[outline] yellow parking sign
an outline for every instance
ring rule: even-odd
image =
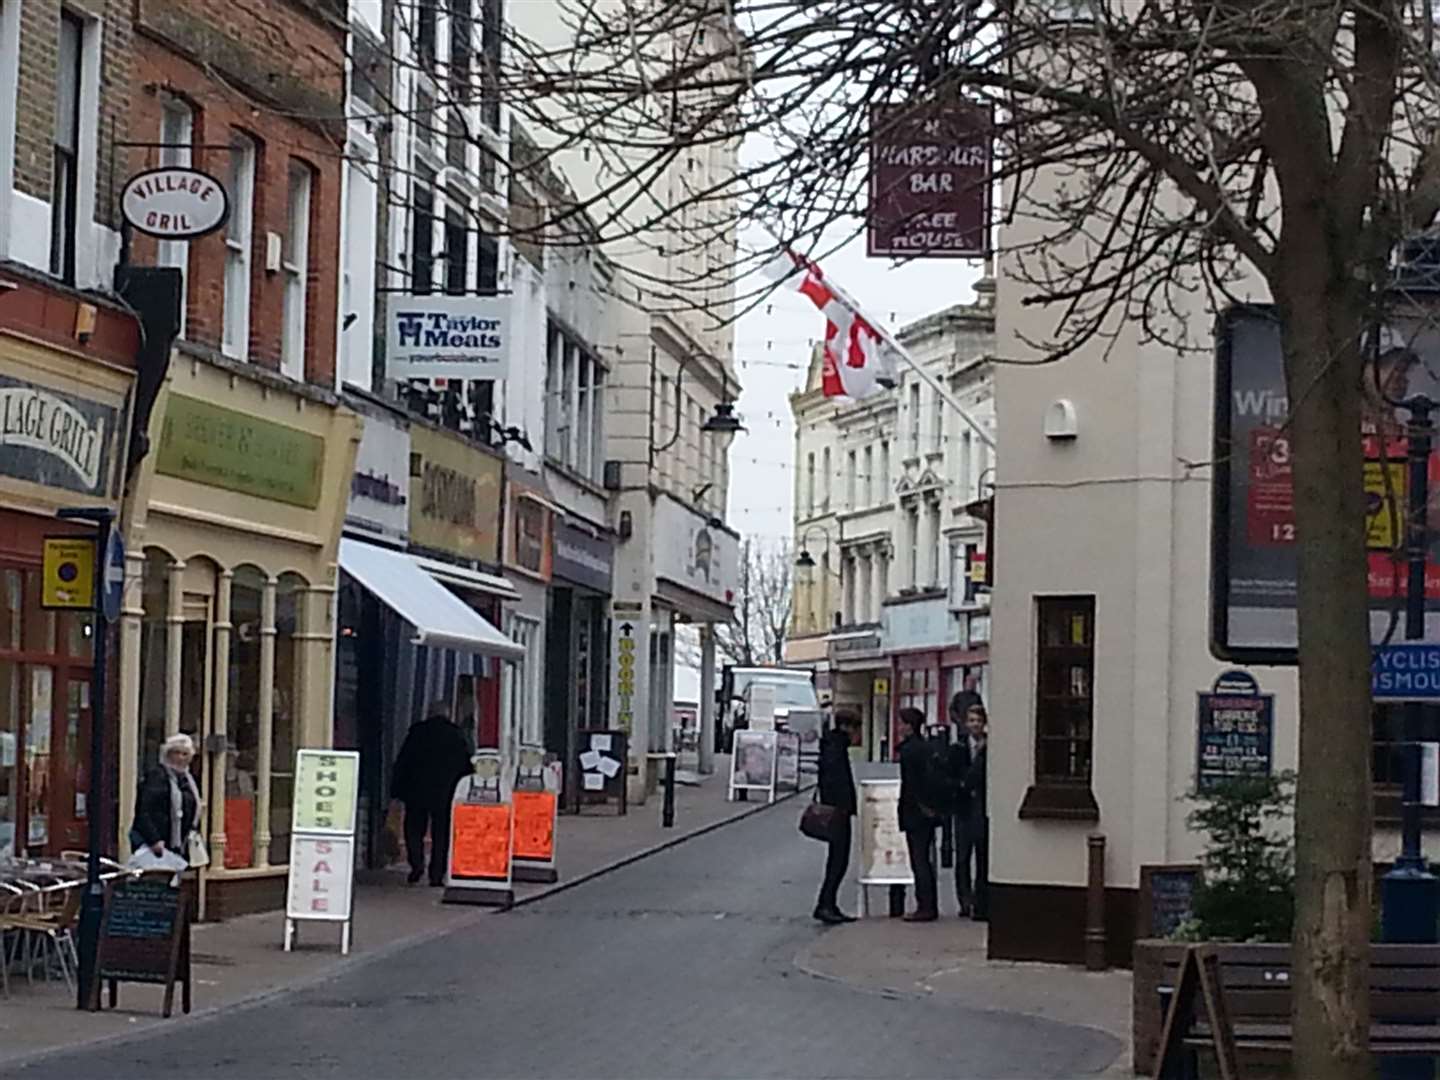
[[[48,609],[92,610],[94,600],[94,572],[96,553],[95,542],[92,538],[68,537],[48,537],[44,539],[42,585],[42,607]]]

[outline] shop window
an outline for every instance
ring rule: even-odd
[[[285,575],[280,579],[276,590],[275,611],[273,704],[271,736],[270,865],[283,865],[288,863],[293,802],[295,755],[300,742],[298,726],[304,689],[302,665],[297,647],[303,616],[304,581],[293,575]]]
[[[938,723],[938,673],[932,667],[912,670],[902,670],[899,674],[899,709],[912,707],[921,710],[929,724]]]
[[[19,822],[20,777],[19,768],[19,753],[22,667],[18,662],[0,659],[0,857],[8,857],[17,854],[17,830]]]
[[[226,830],[225,869],[235,869],[257,865],[256,804],[259,789],[260,663],[264,575],[252,566],[235,569],[231,589],[231,616],[232,630],[228,672],[227,723],[230,751],[227,755],[225,791],[226,804],[225,813]]]
[[[1054,817],[1092,820],[1099,814],[1090,791],[1093,755],[1095,600],[1092,596],[1044,597],[1037,600],[1037,644],[1034,764],[1035,785],[1029,790],[1020,812],[1022,817]]]
[[[168,667],[167,598],[169,571],[169,559],[162,551],[146,550],[142,582],[142,594],[140,716],[137,768],[137,778],[143,777],[150,765],[156,762],[159,748],[165,736],[166,684]],[[126,798],[133,799],[133,793],[124,793]]]

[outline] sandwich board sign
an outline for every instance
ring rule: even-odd
[[[513,787],[512,873],[514,880],[553,883],[559,879],[556,861],[556,829],[559,785],[558,762],[549,761],[542,747],[521,746]]]
[[[442,902],[487,905],[506,907],[513,903],[512,853],[514,844],[514,807],[502,775],[503,765],[499,751],[482,749],[473,759],[473,772],[457,781],[451,803],[451,832],[446,881]]]
[[[911,886],[914,882],[905,836],[899,827],[900,779],[860,780],[859,791],[859,824],[860,854],[858,880],[861,914],[868,914],[868,886]]]
[[[357,809],[359,752],[302,748],[296,752],[295,776],[284,938],[284,951],[291,951],[302,921],[341,923],[341,955],[349,953],[353,921],[353,887]]]

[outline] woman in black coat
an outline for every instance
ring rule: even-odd
[[[827,924],[837,924],[854,920],[846,915],[838,908],[838,891],[848,868],[851,845],[851,819],[857,812],[857,797],[849,755],[852,740],[851,731],[858,723],[859,718],[854,713],[844,711],[835,713],[832,728],[821,739],[818,763],[818,802],[834,809],[828,846],[825,874],[814,914],[815,918]]]
[[[148,770],[139,790],[130,838],[133,849],[148,847],[157,857],[168,851],[188,862],[188,837],[197,829],[202,802],[189,766],[194,756],[194,744],[189,736],[182,733],[169,737],[161,747],[157,764]]]

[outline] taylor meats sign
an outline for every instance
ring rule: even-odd
[[[509,318],[508,296],[396,296],[391,299],[387,328],[387,361],[394,376],[402,378],[502,379],[508,374]]]
[[[201,237],[221,228],[228,216],[228,196],[222,184],[212,176],[198,170],[181,167],[165,167],[145,171],[130,178],[122,191],[122,211],[126,222],[142,233],[165,240],[183,240]]]
[[[29,482],[92,495],[104,495],[109,476],[109,461],[117,415],[115,407],[0,375],[0,474]]]

